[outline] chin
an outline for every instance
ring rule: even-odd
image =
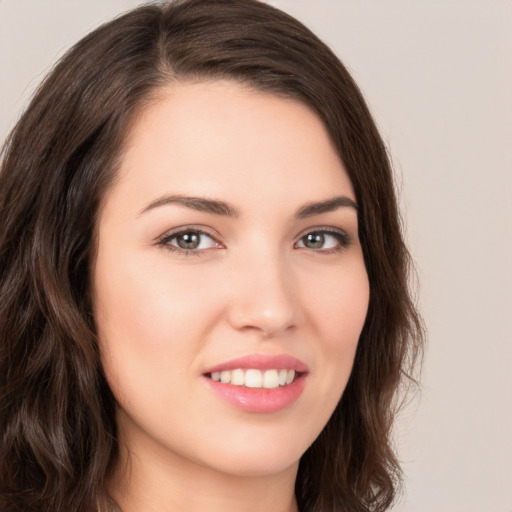
[[[217,461],[216,471],[229,475],[243,477],[258,477],[273,476],[290,471],[297,471],[300,458],[292,458],[267,455],[263,456],[252,458],[242,457],[222,461],[222,466]]]
[[[209,454],[208,461],[203,458],[203,463],[222,473],[244,477],[270,476],[289,471],[296,471],[301,457],[308,447],[307,443],[299,442],[291,444],[289,438],[285,443],[270,439],[268,443],[246,441],[244,446],[231,445],[220,451],[216,450]]]

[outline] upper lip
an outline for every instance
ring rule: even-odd
[[[253,354],[241,357],[220,363],[206,369],[204,374],[222,371],[241,369],[258,369],[262,370],[277,369],[283,369],[294,370],[299,373],[303,373],[308,371],[307,365],[300,360],[292,356],[286,354],[274,355]]]

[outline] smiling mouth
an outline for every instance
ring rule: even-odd
[[[273,389],[286,386],[292,383],[298,377],[303,374],[290,369],[269,369],[265,370],[255,369],[238,369],[231,370],[215,371],[204,375],[216,382],[249,388],[254,388]]]

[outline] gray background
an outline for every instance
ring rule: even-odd
[[[395,433],[406,476],[407,495],[394,511],[417,512],[512,512],[512,66],[512,2],[505,0],[338,0],[273,0],[274,4],[299,18],[332,46],[353,74],[370,104],[393,158],[408,237],[420,280],[420,303],[429,331],[429,348],[425,362],[422,395],[402,414]],[[0,0],[0,140],[4,139],[36,85],[63,51],[96,25],[140,2],[131,0]]]

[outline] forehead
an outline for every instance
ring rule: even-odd
[[[174,85],[159,91],[154,100],[141,112],[128,135],[121,163],[118,185],[128,194],[130,188],[140,199],[165,193],[178,193],[222,197],[228,195],[233,203],[244,202],[257,196],[263,199],[285,200],[292,198],[310,200],[313,194],[317,200],[341,193],[354,199],[351,183],[322,121],[309,107],[295,100],[258,92],[232,81],[214,81]]]

